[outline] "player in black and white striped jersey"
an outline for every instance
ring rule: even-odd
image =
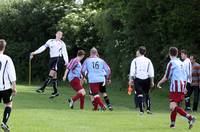
[[[5,108],[3,116],[3,120],[1,126],[1,127],[4,131],[8,132],[10,131],[8,125],[7,127],[7,122],[10,116],[12,107],[12,97],[14,94],[15,96],[17,92],[16,89],[16,74],[14,65],[12,59],[8,56],[4,54],[3,55],[6,45],[6,41],[2,39],[0,39],[0,101],[1,103],[2,99],[5,106]]]
[[[45,89],[48,84],[52,83],[53,85],[53,89],[54,91],[50,97],[51,98],[55,98],[53,97],[59,96],[59,94],[57,90],[57,73],[59,61],[61,57],[63,57],[65,62],[65,65],[67,65],[68,61],[68,54],[67,52],[65,43],[61,40],[63,35],[63,33],[61,31],[57,31],[55,39],[50,39],[43,45],[38,49],[35,51],[31,53],[30,58],[32,59],[34,55],[39,54],[46,50],[48,47],[50,50],[50,70],[48,78],[47,78],[42,86],[37,90],[35,90],[39,93],[45,92],[44,91]]]

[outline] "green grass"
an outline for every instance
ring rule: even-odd
[[[153,115],[139,115],[138,110],[135,109],[133,105],[132,96],[127,95],[126,91],[120,91],[114,88],[108,89],[110,96],[111,102],[113,103],[114,111],[112,112],[108,111],[102,112],[93,112],[91,104],[87,95],[86,100],[85,110],[79,110],[79,103],[76,104],[74,110],[69,109],[64,100],[67,97],[71,96],[75,93],[71,88],[67,87],[60,87],[60,91],[61,95],[53,100],[49,100],[48,97],[52,91],[48,87],[44,94],[39,94],[35,92],[36,87],[31,87],[23,85],[18,85],[18,95],[14,99],[14,107],[8,124],[13,132],[141,132],[164,132],[179,131],[183,132],[188,131],[188,125],[185,119],[179,116],[177,118],[177,123],[175,131],[169,128],[169,119],[168,100],[166,92],[155,91],[151,93],[153,105]],[[198,132],[200,128],[199,121],[198,119],[194,127],[191,131]],[[1,105],[0,113],[2,114],[3,110],[3,106]],[[199,113],[193,114],[199,119]]]

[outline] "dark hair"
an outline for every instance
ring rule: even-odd
[[[190,54],[190,58],[192,56],[194,60],[197,60],[198,59],[197,55],[193,55],[195,54],[191,55]]]
[[[141,55],[145,55],[146,53],[146,47],[144,46],[140,46],[138,50]]]
[[[4,39],[0,39],[0,51],[3,51],[4,50],[6,45],[6,41]]]
[[[169,54],[172,56],[177,56],[178,54],[178,49],[175,47],[170,47],[169,50]]]
[[[186,55],[187,55],[187,51],[184,49],[179,52],[182,53]]]
[[[80,50],[77,52],[77,56],[81,56],[85,55],[85,51],[84,50]]]

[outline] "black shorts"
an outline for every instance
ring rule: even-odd
[[[0,104],[3,99],[3,103],[6,104],[12,101],[12,89],[7,89],[9,90],[0,91]]]
[[[106,89],[106,85],[102,86],[101,86],[99,90],[101,93],[106,93],[107,92]]]
[[[149,79],[144,79],[144,80],[136,78],[134,81],[134,84],[137,95],[142,94],[148,94],[150,89],[150,79],[148,78]]]
[[[60,57],[52,57],[54,58],[50,58],[50,63],[49,61],[50,66],[50,70],[52,70],[57,71],[58,69],[58,68]]]

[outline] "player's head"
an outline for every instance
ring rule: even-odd
[[[180,51],[181,55],[181,59],[184,60],[187,58],[187,51],[186,50],[182,50]]]
[[[197,59],[197,56],[195,55],[191,55],[190,58],[191,63],[195,63]]]
[[[56,34],[56,39],[62,39],[63,36],[63,32],[61,31],[57,31]]]
[[[178,55],[178,49],[175,47],[170,47],[169,50],[169,56],[172,57],[177,57]]]
[[[94,46],[90,51],[90,55],[93,56],[98,56],[98,52],[96,48]]]
[[[6,41],[4,39],[0,39],[0,52],[4,52],[6,45]]]
[[[144,46],[140,46],[138,50],[139,54],[141,55],[145,55],[146,53],[146,47]]]
[[[83,50],[79,50],[77,53],[77,55],[80,59],[81,61],[83,59],[85,55],[85,51]]]

